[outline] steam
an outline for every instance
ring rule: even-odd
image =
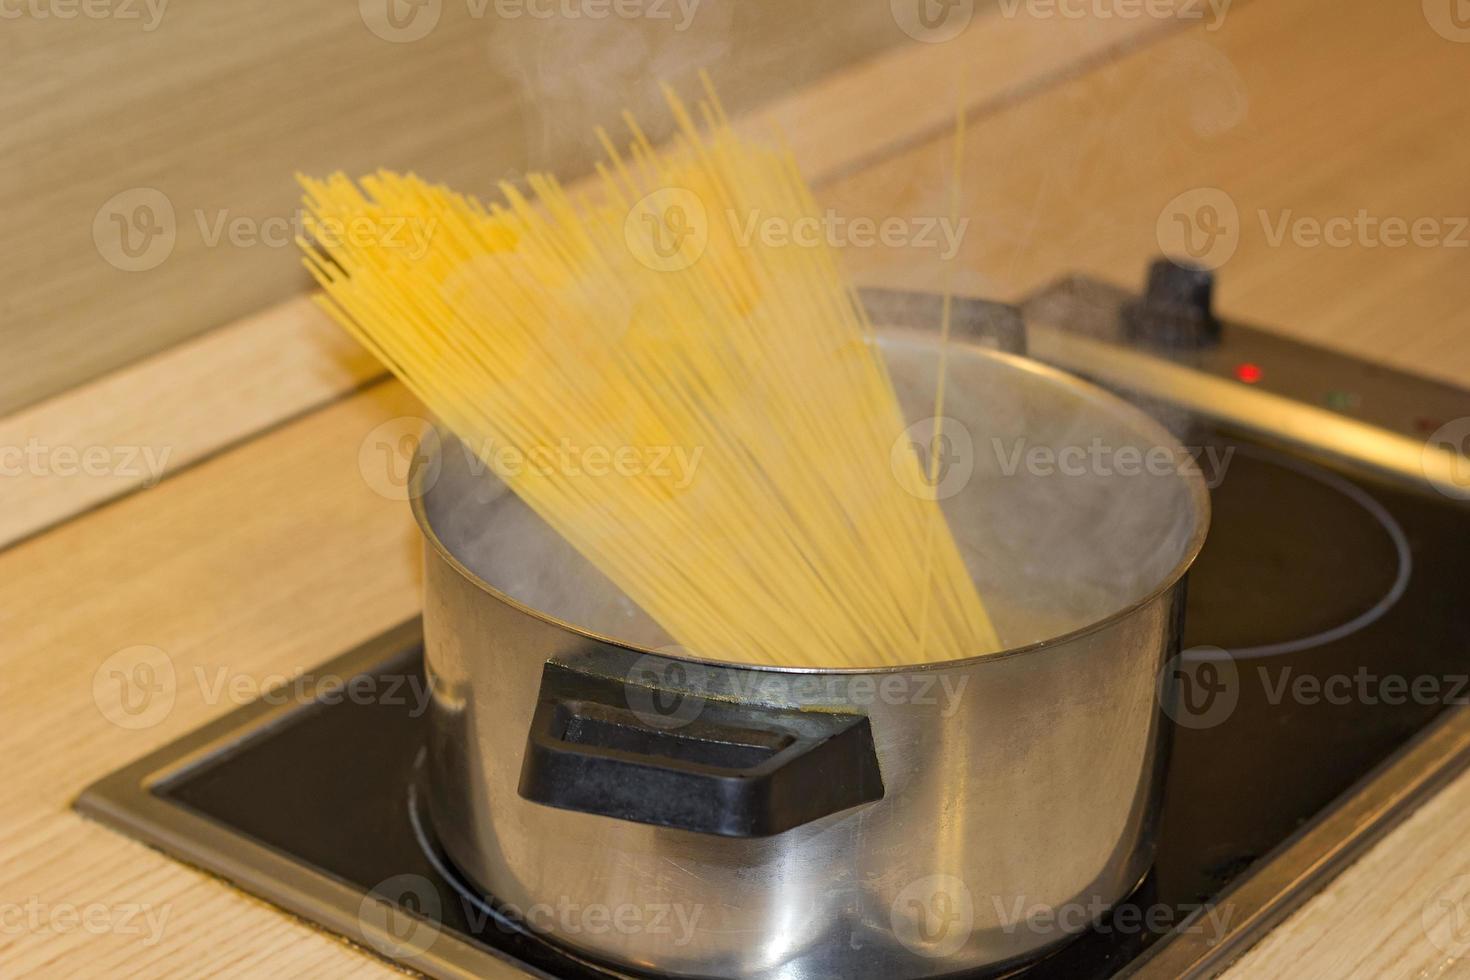
[[[523,116],[523,136],[530,161],[548,162],[581,157],[596,126],[617,130],[622,109],[630,109],[657,139],[669,131],[668,114],[656,82],[663,81],[683,90],[692,90],[699,71],[718,64],[730,55],[733,4],[704,0],[626,0],[608,7],[639,15],[520,17],[496,23],[488,35],[489,57],[521,95],[520,103],[528,107]],[[580,8],[574,1],[559,4],[573,12]]]

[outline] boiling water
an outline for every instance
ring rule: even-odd
[[[955,343],[949,353],[940,469],[934,487],[965,560],[1008,649],[1059,637],[1126,609],[1171,581],[1196,531],[1195,495],[1204,493],[1202,482],[1187,474],[1193,464],[1165,429],[1120,399],[1027,360]],[[535,610],[595,634],[634,646],[659,647],[673,642],[663,630],[452,438],[447,437],[440,468],[423,500],[429,522],[445,548],[485,583]],[[929,452],[938,357],[932,333],[883,333],[881,344],[910,428],[894,434],[895,452]],[[886,460],[873,479],[897,479]],[[674,556],[673,560],[698,562],[697,556]]]

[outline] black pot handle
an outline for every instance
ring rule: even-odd
[[[518,792],[527,800],[559,808],[642,823],[728,837],[765,837],[882,797],[884,791],[867,716],[781,709],[706,698],[586,673],[547,662],[524,756]],[[665,714],[656,710],[654,699],[674,699],[678,710]]]

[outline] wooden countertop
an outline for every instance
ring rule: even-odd
[[[0,446],[39,446],[43,463],[0,481],[0,746],[8,790],[0,800],[0,970],[9,975],[388,974],[392,968],[224,885],[74,815],[68,805],[85,784],[235,707],[219,677],[243,679],[240,690],[304,671],[412,615],[419,606],[417,542],[407,508],[369,462],[385,422],[420,410],[302,301],[292,301],[0,421]],[[1470,379],[1470,235],[1455,218],[1470,214],[1470,42],[1434,4],[1372,0],[1237,0],[1218,21],[1209,5],[1182,0],[1179,20],[1097,14],[1146,8],[1138,3],[1075,5],[1088,16],[1039,16],[1054,5],[1007,3],[944,43],[913,42],[771,105],[823,200],[846,216],[940,216],[953,80],[963,70],[973,134],[967,173],[962,289],[1011,300],[1070,270],[1134,283],[1175,217],[1211,203],[1224,215],[1220,305],[1227,314],[1463,385]],[[1446,976],[1459,969],[1441,916],[1470,909],[1458,876],[1470,875],[1470,774],[1439,794],[1233,967],[1230,976]],[[109,673],[142,645],[164,651],[176,674],[170,701],[141,727],[124,725]],[[851,246],[846,258],[862,283],[933,286],[941,273],[933,250]],[[1356,215],[1426,221],[1439,242],[1391,246],[1356,227],[1341,244],[1310,245],[1301,228]],[[60,448],[104,447],[114,462],[106,476],[62,475]]]

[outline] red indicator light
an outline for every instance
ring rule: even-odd
[[[1234,371],[1236,378],[1245,384],[1254,384],[1260,381],[1263,375],[1263,371],[1259,365],[1249,362],[1237,364]]]

